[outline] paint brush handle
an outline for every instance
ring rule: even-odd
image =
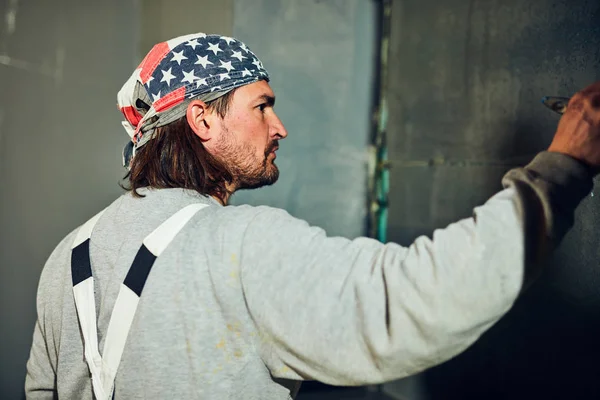
[[[563,114],[566,111],[570,98],[566,97],[546,96],[541,99],[542,103],[553,111],[559,114]]]

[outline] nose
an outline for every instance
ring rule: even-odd
[[[272,115],[272,120],[270,125],[271,127],[271,135],[280,139],[283,139],[287,137],[288,133],[285,127],[282,122],[276,114],[274,111]]]

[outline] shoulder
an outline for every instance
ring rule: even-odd
[[[247,229],[255,229],[259,230],[269,228],[274,230],[285,229],[307,229],[312,227],[305,220],[292,216],[289,212],[283,209],[267,206],[257,206],[241,205],[239,206],[231,206],[223,207],[220,214],[222,220],[227,224],[231,224],[239,226],[243,226]],[[314,229],[320,229],[313,226]]]
[[[69,261],[71,252],[71,248],[79,227],[78,227],[65,236],[54,249],[46,261],[41,273],[39,289],[41,291],[47,286],[52,286],[56,284],[63,284],[63,280],[58,278],[63,276],[67,271],[67,267],[71,267]]]
[[[214,207],[200,211],[183,231],[182,240],[197,244],[199,239],[206,243],[213,243],[218,242],[220,246],[244,247],[250,245],[259,248],[266,246],[273,250],[275,245],[281,249],[291,236],[297,241],[317,236],[326,236],[322,229],[310,226],[306,221],[296,218],[286,211],[282,209],[266,206],[257,206],[242,205],[238,206]]]
[[[64,296],[66,287],[70,287],[71,280],[70,275],[70,254],[73,241],[78,230],[75,229],[60,241],[50,255],[45,263],[41,272],[37,290],[36,305],[38,317],[44,325],[49,321],[59,321],[62,313],[62,300]]]

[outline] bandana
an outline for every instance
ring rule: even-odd
[[[208,102],[220,97],[238,87],[262,80],[269,80],[269,75],[260,61],[244,43],[230,37],[199,33],[178,37],[154,46],[121,89],[117,95],[119,109],[127,119],[121,123],[132,140],[123,149],[123,164],[128,168],[137,150],[154,137],[154,129],[168,124],[184,116],[189,102],[193,99],[198,99]]]

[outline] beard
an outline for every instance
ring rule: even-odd
[[[271,141],[266,147],[262,155],[257,157],[257,152],[255,147],[248,143],[239,142],[229,130],[225,129],[218,146],[218,158],[228,170],[233,178],[232,184],[235,190],[246,189],[253,189],[274,184],[277,180],[279,176],[279,170],[272,159],[269,157],[272,151],[279,146],[277,141]]]

